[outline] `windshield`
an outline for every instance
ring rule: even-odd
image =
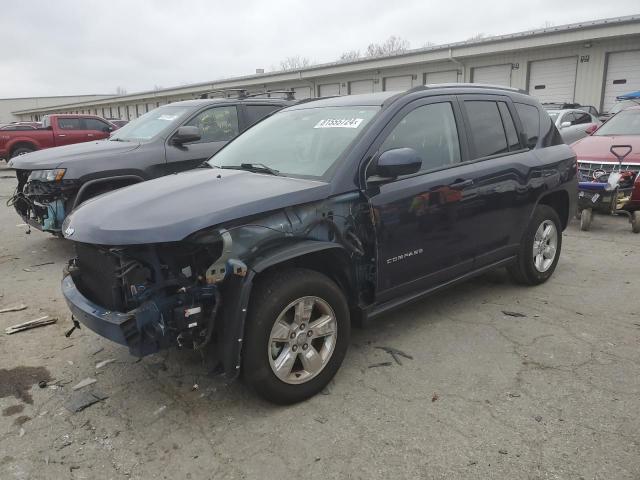
[[[110,140],[115,141],[147,141],[157,136],[164,131],[175,127],[192,110],[184,106],[164,106],[153,110],[130,122],[117,130],[111,135]]]
[[[324,177],[355,138],[378,111],[380,107],[369,107],[354,106],[342,107],[313,108],[280,112],[259,123],[244,133],[208,161],[210,165],[216,167],[237,167],[247,163],[259,163],[284,175],[318,177]]]
[[[640,109],[624,110],[614,116],[605,123],[593,134],[599,136],[616,135],[640,135]]]
[[[608,113],[611,114],[615,114],[624,109],[632,106],[639,105],[640,105],[640,101],[630,100],[623,100],[625,101],[620,101],[614,104],[613,106]]]

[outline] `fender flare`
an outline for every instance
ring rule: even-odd
[[[103,183],[107,183],[111,181],[132,180],[132,184],[141,182],[146,181],[141,176],[137,175],[119,175],[121,176],[116,176],[101,178],[94,179],[87,182],[82,185],[78,191],[76,195],[72,206],[70,211],[75,209],[84,200],[83,196],[86,191],[91,187]]]
[[[241,367],[242,348],[245,332],[245,322],[252,289],[255,277],[266,269],[282,263],[308,254],[335,249],[345,249],[342,245],[326,241],[305,240],[293,245],[287,245],[270,252],[267,256],[259,258],[256,262],[247,269],[247,274],[243,277],[232,275],[224,280],[222,287],[222,309],[220,319],[222,326],[221,342],[219,345],[224,372],[227,377],[233,379],[239,375]]]

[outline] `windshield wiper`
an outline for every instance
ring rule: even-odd
[[[128,141],[121,138],[109,138],[110,141],[127,142],[128,142]]]
[[[235,165],[221,166],[217,168],[226,169],[237,169],[246,170],[258,173],[266,173],[277,176],[279,174],[279,170],[273,169],[262,163],[242,163],[239,165]]]

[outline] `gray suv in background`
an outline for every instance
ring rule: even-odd
[[[14,158],[8,164],[16,170],[18,186],[10,202],[24,221],[38,229],[59,235],[62,224],[67,214],[87,199],[128,185],[194,168],[201,164],[239,134],[268,115],[297,102],[288,99],[274,98],[237,98],[233,99],[204,99],[176,102],[155,109],[117,130],[106,140],[83,143],[38,151]]]

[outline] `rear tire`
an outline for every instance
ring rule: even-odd
[[[9,158],[12,158],[29,153],[30,153],[36,150],[35,149],[28,147],[18,147],[11,153],[11,157]]]
[[[350,335],[350,321],[348,304],[339,287],[325,275],[313,270],[294,268],[280,270],[258,279],[252,293],[247,319],[243,366],[244,381],[266,400],[280,404],[291,404],[309,398],[322,390],[335,375],[345,357]]]
[[[515,282],[527,285],[537,285],[546,282],[552,275],[557,265],[561,251],[562,239],[562,229],[560,220],[556,211],[547,205],[540,205],[536,208],[522,239],[515,263],[508,267],[508,271]]]
[[[591,223],[592,219],[592,210],[590,209],[583,209],[580,216],[580,229],[583,231],[588,231],[590,228]]]
[[[632,232],[635,233],[640,233],[640,211],[635,211],[631,213],[631,218]]]

